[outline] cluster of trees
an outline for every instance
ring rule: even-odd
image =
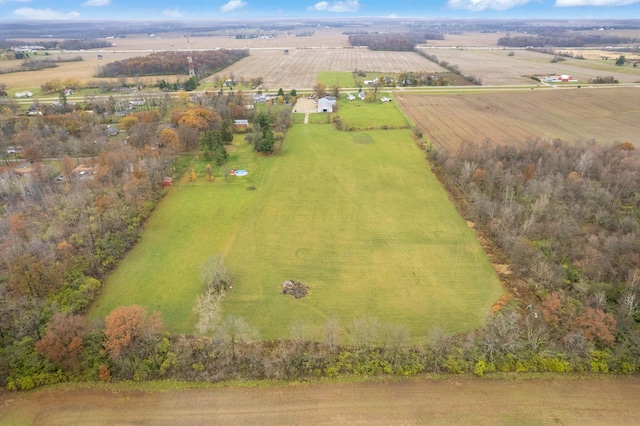
[[[482,78],[472,75],[467,76],[463,75],[458,66],[454,64],[451,64],[447,61],[443,60],[439,61],[436,55],[431,55],[421,49],[416,48],[415,51],[422,56],[448,70],[454,74],[462,77],[469,82],[475,85],[482,85]]]
[[[7,49],[17,46],[39,46],[45,49],[81,50],[90,49],[96,49],[112,47],[111,43],[104,40],[90,39],[67,39],[60,41],[54,40],[48,41],[44,40],[32,41],[23,41],[12,39],[0,39],[0,48]]]
[[[291,112],[289,108],[273,108],[268,110],[258,112],[253,119],[253,123],[252,130],[245,136],[245,140],[249,143],[253,144],[255,151],[264,154],[270,154],[278,151],[277,142],[282,142],[284,138],[286,130],[291,126]]]
[[[193,52],[158,52],[142,57],[137,57],[110,63],[100,67],[96,77],[109,77],[155,75],[188,74],[189,69],[187,57],[191,56],[195,65],[196,74],[201,77],[210,75],[236,62],[249,54],[247,50],[215,50],[217,51]]]
[[[412,51],[417,44],[425,43],[428,39],[437,40],[444,40],[444,35],[440,33],[431,33],[419,32],[397,33],[385,33],[381,34],[377,33],[373,34],[368,33],[364,34],[350,34],[348,38],[349,42],[352,46],[366,46],[371,50],[398,51]]]
[[[492,324],[503,322],[494,343],[526,347],[526,340],[535,337],[536,345],[529,349],[539,355],[551,353],[562,358],[574,368],[597,351],[608,359],[615,359],[620,371],[639,368],[640,359],[640,200],[637,189],[640,185],[640,154],[629,141],[608,147],[594,142],[581,143],[545,142],[530,140],[522,146],[493,146],[488,142],[481,145],[465,144],[456,155],[433,151],[432,156],[447,186],[461,197],[468,218],[493,241],[508,258],[512,271],[521,281],[516,286],[520,304],[492,318]],[[507,349],[514,357],[518,352]]]
[[[597,77],[589,79],[589,83],[592,84],[617,84],[620,82],[612,76],[597,76]]]
[[[100,49],[105,48],[112,47],[112,43],[104,40],[90,39],[70,39],[59,42],[57,48],[65,50],[77,50]]]
[[[507,36],[498,39],[498,45],[508,47],[545,47],[549,46],[564,47],[604,46],[635,43],[639,42],[639,38],[626,37],[611,35],[587,34],[563,33],[565,32],[553,35],[537,35],[533,34],[529,35]]]

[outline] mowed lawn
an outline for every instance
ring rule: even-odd
[[[191,308],[202,288],[197,275],[206,258],[220,251],[236,281],[225,302],[224,313],[243,316],[266,339],[289,337],[292,329],[304,330],[304,337],[321,339],[323,326],[329,318],[338,320],[347,335],[355,318],[375,317],[381,323],[407,326],[414,340],[424,338],[435,325],[456,333],[480,327],[493,303],[503,294],[500,284],[473,234],[455,210],[406,130],[359,132],[338,132],[331,126],[297,125],[289,131],[282,154],[258,159],[241,141],[231,160],[239,165],[250,164],[248,177],[206,182],[202,179],[172,187],[149,222],[143,238],[110,279],[91,314],[100,318],[118,305],[142,304],[150,310],[160,310],[168,330],[191,334],[196,320]],[[307,297],[297,300],[280,293],[282,282],[288,279],[300,280],[311,288]]]

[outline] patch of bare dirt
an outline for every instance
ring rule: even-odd
[[[308,293],[309,287],[298,281],[292,280],[288,280],[282,283],[282,288],[281,293],[286,295],[290,295],[297,299],[305,297]]]

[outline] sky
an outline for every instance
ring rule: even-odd
[[[205,19],[270,18],[285,17],[334,18],[343,17],[440,18],[523,19],[529,18],[572,19],[627,19],[640,18],[640,0],[320,0],[194,0],[190,2],[179,0],[0,0],[0,20],[32,20],[36,19],[55,20],[178,20]]]

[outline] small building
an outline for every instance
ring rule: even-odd
[[[234,124],[235,128],[240,129],[245,129],[249,127],[249,121],[245,119],[236,119],[234,122]]]
[[[336,101],[334,97],[334,99],[330,99],[326,97],[318,99],[318,112],[322,112],[333,113],[333,109],[336,104]]]
[[[21,153],[22,153],[22,146],[18,146],[20,145],[16,146],[8,146],[6,152],[9,155],[17,155]]]
[[[163,187],[172,186],[173,180],[173,178],[168,176],[166,177],[164,177],[162,182],[161,184]]]
[[[267,98],[265,95],[259,94],[255,94],[254,93],[253,98],[254,103],[265,103],[267,102]]]
[[[231,87],[235,85],[235,81],[232,79],[226,79],[224,82],[224,86],[229,87]]]
[[[381,97],[380,100],[382,102],[391,102],[391,98],[387,97]]]
[[[366,96],[366,93],[363,91],[362,91],[358,93],[358,98],[362,100],[365,100]]]
[[[347,99],[350,101],[352,101],[356,99],[356,97],[352,94],[350,93],[347,95]]]
[[[117,135],[119,131],[116,127],[112,127],[111,125],[108,125],[105,130],[105,134],[110,137]]]

